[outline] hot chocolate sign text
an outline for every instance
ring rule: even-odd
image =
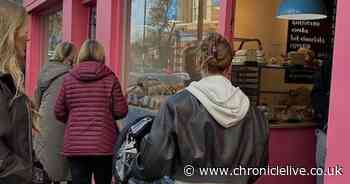
[[[288,48],[287,46],[288,51],[294,51],[302,47],[307,48],[314,50],[317,54],[317,56],[321,58],[327,55],[328,48],[327,43],[330,43],[331,39],[330,34],[326,34],[331,32],[331,28],[327,20],[313,21],[305,21],[293,20],[289,22],[288,37]]]
[[[289,20],[288,30],[287,47],[287,52],[294,51],[302,47],[307,48],[314,50],[318,58],[328,60],[332,54],[333,50],[333,40],[335,27],[336,13],[336,0],[324,0],[327,10],[327,19],[315,20],[310,21],[308,20]]]

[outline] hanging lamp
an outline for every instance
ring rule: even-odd
[[[312,20],[323,19],[327,18],[326,9],[323,0],[283,0],[278,10],[277,17],[277,18],[291,20]]]

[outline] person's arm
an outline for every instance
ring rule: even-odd
[[[9,101],[5,97],[3,92],[0,88],[0,115],[1,113],[0,122],[0,181],[5,178],[8,179],[21,176],[21,173],[28,168],[29,164],[24,161],[24,159],[20,158],[18,155],[14,154],[12,150],[9,149],[8,144],[6,141],[5,136],[9,134],[11,129],[11,124],[9,114],[9,105],[8,107]]]
[[[60,91],[58,96],[57,97],[54,110],[55,115],[57,120],[62,121],[60,122],[66,123],[68,120],[68,116],[69,114],[68,109],[66,104],[65,89],[64,84],[63,84]]]
[[[175,115],[170,105],[167,103],[162,106],[162,107],[159,113],[156,117],[153,123],[151,131],[142,141],[140,148],[140,156],[134,164],[133,167],[133,177],[135,174],[136,178],[142,179],[148,181],[153,181],[161,178],[164,176],[170,176],[173,165],[176,150],[175,137],[174,127]]]
[[[127,115],[128,111],[128,107],[126,99],[123,94],[122,91],[120,83],[118,79],[116,79],[114,85],[113,84],[112,97],[113,115],[116,120],[122,119],[123,118]]]

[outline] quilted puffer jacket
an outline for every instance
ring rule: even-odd
[[[68,74],[65,76],[63,85],[57,99],[55,107],[55,114],[57,119],[66,124],[64,139],[63,154],[67,156],[109,155],[113,155],[113,147],[117,137],[118,132],[115,120],[125,117],[128,111],[127,103],[125,97],[123,96],[120,84],[118,80],[111,70],[105,64],[92,61],[88,61],[80,64]]]

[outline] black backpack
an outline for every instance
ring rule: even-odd
[[[120,133],[114,150],[115,150],[113,162],[113,172],[116,179],[119,183],[123,184],[127,184],[132,176],[132,166],[139,154],[139,147],[143,137],[149,133],[151,129],[154,118],[154,116],[146,116],[139,118],[134,121],[127,124]]]

